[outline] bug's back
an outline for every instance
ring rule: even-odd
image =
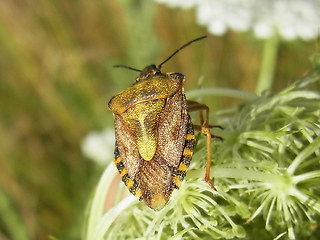
[[[130,87],[130,91],[123,91],[110,100],[109,105],[114,114],[115,120],[116,138],[115,157],[114,161],[125,184],[131,192],[141,200],[144,200],[148,206],[154,209],[160,209],[167,203],[173,190],[179,186],[185,175],[191,160],[194,143],[194,132],[190,117],[187,111],[186,100],[183,90],[183,84],[184,76],[178,73],[164,74],[158,72],[154,74],[149,74],[147,78],[142,80],[138,78],[135,84]],[[150,94],[146,87],[155,89],[156,94]]]

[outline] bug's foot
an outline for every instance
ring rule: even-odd
[[[216,189],[213,182],[209,179],[206,179],[205,177],[205,182],[213,189],[216,191],[218,190]]]

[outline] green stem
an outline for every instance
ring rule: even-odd
[[[250,180],[255,180],[267,183],[278,184],[285,181],[282,176],[274,174],[269,173],[265,173],[252,170],[241,169],[237,168],[224,168],[215,166],[211,168],[210,175],[215,177],[218,178],[234,178]],[[205,173],[205,169],[199,169],[195,170],[190,170],[187,175],[187,178],[199,178],[203,177]]]
[[[277,53],[279,40],[277,35],[275,34],[266,40],[264,47],[262,56],[262,60],[258,82],[256,88],[256,93],[260,95],[263,91],[271,89],[273,83],[275,67],[276,63]]]
[[[25,227],[21,218],[19,215],[17,210],[12,203],[12,200],[8,197],[6,193],[2,188],[0,185],[0,213],[3,218],[2,218],[1,222],[2,230],[4,230],[10,236],[9,238],[13,240],[26,240],[28,239],[28,235],[26,231]],[[0,234],[0,239],[2,235],[3,234]]]
[[[314,170],[316,171],[307,172],[307,173],[295,176],[292,179],[293,183],[296,184],[300,182],[305,181],[316,178],[320,178],[320,170]]]
[[[257,96],[257,95],[252,93],[238,90],[234,89],[224,88],[204,88],[200,89],[197,89],[186,92],[187,97],[188,99],[206,95],[215,96],[220,96],[238,98],[248,100],[252,100],[258,97]]]
[[[306,147],[305,147],[303,151],[301,151],[297,157],[296,157],[288,168],[287,171],[289,174],[293,175],[298,166],[309,157],[309,156],[313,154],[319,149],[320,145],[320,136],[319,136],[311,143]]]
[[[117,173],[116,169],[113,163],[113,162],[109,164],[109,165],[105,170],[99,182],[95,192],[94,196],[90,205],[88,216],[86,234],[86,238],[84,238],[88,240],[93,239],[98,239],[96,238],[92,238],[92,237],[95,233],[96,226],[97,226],[100,220],[103,215],[104,204],[105,202],[106,196],[111,186],[112,180]]]
[[[87,239],[91,240],[93,239],[96,240],[103,240],[106,234],[110,227],[117,217],[118,217],[133,203],[138,200],[132,195],[130,195],[124,199],[119,203],[107,212],[101,217],[97,223],[97,224],[92,232],[92,235]]]

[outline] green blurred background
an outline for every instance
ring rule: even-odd
[[[123,69],[111,68],[115,64],[124,64],[140,69],[152,63],[158,64],[188,40],[207,34],[206,29],[196,23],[194,10],[171,9],[148,0],[74,0],[70,1],[64,0],[49,1],[45,0],[1,0],[0,5],[0,179],[0,239],[48,239],[49,235],[62,239],[79,239],[82,232],[83,217],[88,200],[103,168],[83,156],[80,147],[81,142],[88,132],[113,126],[113,118],[106,105],[112,95],[132,84],[137,73]],[[223,36],[212,36],[185,49],[162,67],[163,72],[182,72],[186,77],[186,90],[200,87],[225,87],[254,92],[259,72],[264,41],[255,39],[251,33],[241,34],[229,32]],[[279,90],[311,69],[309,58],[317,49],[317,41],[305,42],[296,40],[291,42],[281,42],[279,47],[274,90]],[[238,100],[227,98],[207,98],[202,99],[214,109],[220,109],[237,104]]]

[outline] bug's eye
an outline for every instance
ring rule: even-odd
[[[178,79],[183,80],[185,78],[183,74],[179,73],[171,73],[170,76],[171,76]]]

